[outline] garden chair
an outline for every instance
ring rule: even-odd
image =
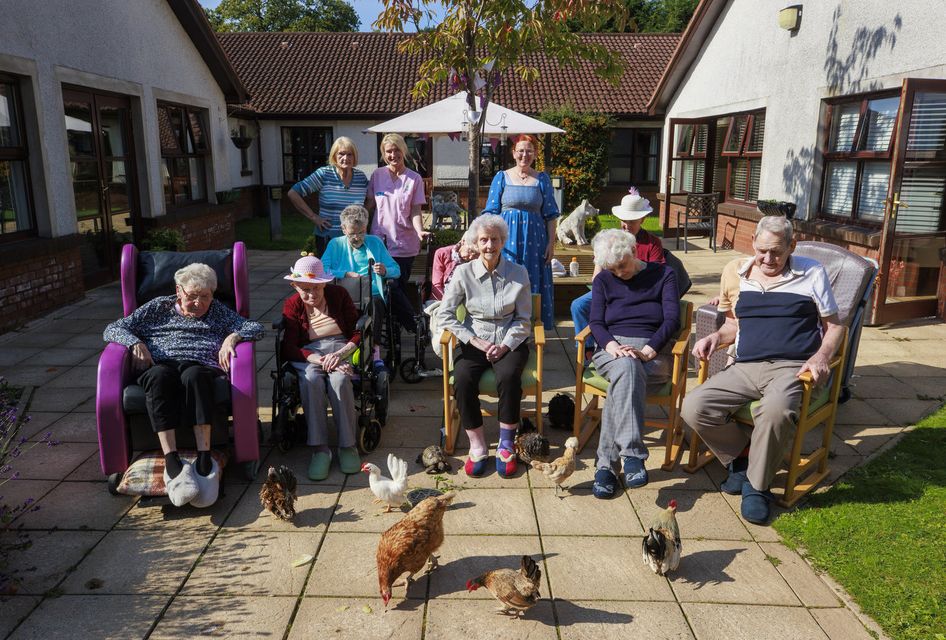
[[[143,389],[135,383],[136,377],[132,370],[130,351],[121,344],[108,343],[99,360],[97,378],[96,415],[101,468],[108,479],[108,486],[113,492],[131,461],[133,451],[156,449],[160,446],[148,420]],[[217,272],[218,284],[215,299],[229,306],[245,317],[249,317],[248,278],[245,245],[238,241],[230,250],[183,252],[141,252],[132,244],[123,245],[121,260],[121,284],[123,315],[128,315],[141,305],[158,296],[174,294],[174,273],[186,265],[199,262],[209,265]],[[244,476],[254,480],[259,468],[259,448],[260,426],[257,414],[257,392],[254,342],[241,342],[236,346],[237,357],[231,361],[230,377],[221,377],[215,392],[218,410],[211,436],[212,447],[229,444],[229,419],[232,415],[233,460],[243,465]],[[180,429],[177,442],[181,448],[195,448],[192,429]]]
[[[667,418],[645,418],[645,427],[666,430],[664,463],[661,468],[669,472],[675,467],[683,451],[683,431],[680,422],[680,411],[686,393],[689,341],[691,329],[692,303],[680,300],[680,329],[672,346],[673,362],[672,373],[669,381],[655,389],[648,388],[647,404],[663,406],[667,413]],[[585,365],[586,340],[591,334],[590,325],[580,332],[576,338],[578,345],[576,368],[575,414],[572,434],[579,440],[579,452],[600,426],[603,408],[601,404],[607,397],[610,383],[594,369]],[[591,395],[590,400],[585,400],[585,395]]]
[[[719,194],[715,193],[691,193],[687,195],[685,211],[677,214],[676,233],[676,248],[679,249],[679,242],[682,230],[684,241],[684,253],[688,251],[688,234],[691,230],[704,232],[710,237],[710,245],[714,253],[717,251],[716,240],[717,212],[718,208]]]
[[[839,319],[845,327],[845,335],[840,349],[831,362],[833,374],[828,385],[818,388],[813,386],[808,376],[803,377],[805,388],[794,441],[788,457],[788,470],[783,497],[779,501],[780,506],[791,507],[829,474],[828,461],[832,434],[838,405],[850,391],[845,391],[848,387],[853,370],[861,329],[877,271],[876,263],[831,244],[805,241],[797,243],[794,254],[818,260],[826,269],[839,309]],[[705,305],[697,311],[697,340],[716,330],[724,319],[711,305]],[[710,451],[700,451],[700,437],[691,431],[689,457],[685,470],[692,473],[715,458]],[[699,384],[726,366],[728,359],[722,347],[707,361],[701,362],[698,377]],[[805,436],[820,425],[825,425],[819,446],[809,452],[803,452]],[[752,426],[751,403],[744,406],[732,416],[734,420]]]
[[[543,433],[542,412],[542,389],[543,353],[546,340],[544,328],[541,318],[541,295],[532,294],[532,325],[534,348],[530,350],[530,355],[522,375],[522,389],[524,398],[530,396],[534,397],[534,409],[530,411],[522,410],[522,415],[532,417],[540,433]],[[439,341],[444,364],[443,379],[444,423],[444,449],[449,454],[453,454],[459,430],[459,412],[454,392],[453,359],[453,352],[456,347],[457,337],[448,330],[444,330]],[[489,369],[479,381],[480,395],[491,397],[498,397],[494,372]],[[462,319],[465,315],[465,309],[462,305],[457,309],[458,317]],[[483,416],[493,416],[487,410],[483,409]]]

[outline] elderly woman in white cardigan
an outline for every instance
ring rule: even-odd
[[[499,397],[498,412],[500,435],[496,458],[497,472],[503,477],[510,477],[516,470],[514,439],[520,417],[522,389],[521,376],[529,356],[530,317],[532,312],[531,291],[528,273],[525,268],[502,257],[502,249],[508,237],[508,226],[499,215],[484,214],[475,219],[470,228],[476,242],[480,257],[457,267],[445,292],[438,314],[440,326],[456,335],[460,343],[454,364],[455,389],[461,424],[470,439],[470,453],[464,469],[470,477],[479,477],[485,472],[488,455],[479,400],[479,380],[489,368],[495,372]],[[462,304],[466,306],[467,314],[462,323],[457,317],[457,308]]]

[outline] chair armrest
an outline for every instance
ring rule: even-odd
[[[543,347],[546,343],[546,337],[544,328],[544,324],[538,323],[533,327],[534,341],[537,347]]]
[[[842,366],[842,359],[840,351],[829,360],[829,370],[835,372]],[[805,371],[798,376],[799,380],[807,384],[811,384],[814,382],[810,371]]]
[[[272,321],[271,327],[273,330],[280,331],[284,329],[285,323],[285,319],[282,315],[277,319]]]
[[[108,343],[103,351],[98,364],[96,400],[96,417],[101,469],[104,474],[123,473],[129,465],[130,444],[125,413],[122,402],[124,386],[132,379],[132,362],[130,350],[121,344]]]
[[[259,442],[257,426],[257,397],[255,351],[255,343],[248,341],[236,344],[236,357],[232,358],[230,372],[234,446],[236,462],[245,462],[259,459]]]
[[[583,341],[588,338],[591,334],[591,330],[590,326],[587,326],[579,332],[575,337],[576,341]]]
[[[455,337],[448,329],[444,329],[439,340],[439,344],[446,345],[450,344]]]

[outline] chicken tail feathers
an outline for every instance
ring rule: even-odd
[[[523,555],[521,561],[521,565],[520,569],[522,574],[535,584],[538,585],[542,575],[541,570],[536,562],[529,555]]]
[[[406,484],[408,473],[408,466],[406,461],[398,458],[393,454],[389,453],[387,459],[387,464],[389,472],[393,481],[398,484]]]

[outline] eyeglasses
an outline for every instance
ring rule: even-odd
[[[211,293],[191,292],[186,291],[182,286],[178,286],[178,290],[182,293],[185,300],[189,302],[207,302],[211,300],[213,296],[212,291]]]
[[[514,155],[532,155],[536,154],[534,150],[516,150],[515,152],[514,150]]]
[[[324,289],[324,285],[321,287],[302,287],[298,285],[294,285],[294,287],[301,296],[315,296],[319,292]]]

